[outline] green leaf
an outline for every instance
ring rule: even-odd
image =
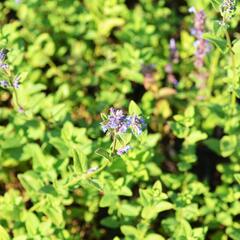
[[[193,106],[189,106],[185,111],[184,113],[185,117],[192,118],[193,118],[195,114],[195,110]]]
[[[121,223],[120,222],[117,218],[116,216],[109,216],[104,218],[103,218],[100,223],[102,224],[100,225],[106,226],[106,227],[115,229],[120,227]]]
[[[152,233],[148,234],[145,238],[145,240],[165,240],[165,238],[158,234],[154,233]]]
[[[143,209],[141,214],[142,218],[147,219],[147,220],[156,218],[157,214],[155,206],[152,206],[148,205],[150,206],[145,206]]]
[[[106,207],[115,206],[116,202],[118,201],[118,197],[113,193],[105,193],[105,194],[102,198],[100,202],[100,207]]]
[[[220,141],[220,147],[221,155],[224,157],[228,157],[232,154],[233,154],[237,146],[237,137],[234,135],[230,135],[228,136],[224,136]]]
[[[39,222],[40,224],[39,220],[35,214],[31,212],[27,212],[25,217],[26,219],[25,218],[25,223],[27,231],[30,236],[34,236],[37,232],[38,226],[39,228]]]
[[[216,10],[218,11],[219,9],[219,7],[222,1],[220,0],[210,0],[211,3],[215,9]]]
[[[202,132],[198,130],[196,130],[192,132],[188,135],[190,136],[187,136],[186,141],[186,143],[191,144],[195,144],[195,143],[200,141],[203,140],[207,139],[208,135],[207,134]]]
[[[112,157],[111,156],[106,150],[102,148],[98,148],[95,152],[97,154],[103,157],[111,162],[112,161]]]
[[[38,192],[41,187],[43,187],[43,183],[40,179],[38,174],[36,172],[29,170],[31,171],[28,171],[23,174],[19,174],[18,177],[21,183],[27,192],[28,191],[30,193],[34,192]]]
[[[129,114],[132,115],[141,115],[141,113],[142,113],[140,108],[138,106],[133,100],[131,100],[129,106]]]
[[[231,239],[235,240],[239,240],[240,238],[240,228],[228,227],[226,231],[226,232]]]
[[[0,240],[10,240],[10,238],[7,231],[0,225]]]
[[[62,212],[61,207],[55,204],[51,203],[44,206],[43,211],[47,216],[51,219],[52,223],[59,227],[62,227],[63,226],[65,221],[64,220]]]
[[[227,41],[224,39],[211,34],[212,33],[204,33],[203,36],[203,38],[214,44],[222,53],[225,53],[227,50]]]
[[[240,173],[236,174],[234,174],[234,177],[239,184],[240,184]]]
[[[174,134],[175,135],[179,138],[183,138],[187,137],[187,136],[189,132],[189,128],[187,127],[186,127],[180,123],[172,121],[170,121],[169,124]]]
[[[130,236],[137,237],[139,233],[138,229],[132,226],[128,225],[123,225],[122,227],[121,225],[121,229],[120,227],[122,233],[126,236]]]
[[[136,206],[125,203],[126,204],[122,204],[119,208],[118,211],[119,209],[119,213],[125,216],[129,216],[134,217],[138,216],[139,213],[141,208],[140,206]]]
[[[87,159],[86,155],[79,150],[75,148],[72,149],[73,153],[73,165],[75,173],[80,174],[87,171],[88,167],[87,166]]]
[[[172,209],[173,209],[173,204],[169,202],[165,201],[163,201],[161,202],[156,205],[156,208],[155,208],[158,213],[161,212],[166,211]]]

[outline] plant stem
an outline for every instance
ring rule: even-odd
[[[208,83],[207,81],[208,87],[208,94],[209,98],[211,96],[214,82],[215,75],[217,68],[217,64],[219,60],[220,54],[220,52],[217,48],[214,53],[213,59],[211,63],[210,72],[208,79]]]
[[[111,155],[112,157],[114,153],[116,148],[116,143],[117,137],[116,139],[116,134],[114,131],[113,136],[113,141],[111,153]]]
[[[232,47],[232,43],[230,37],[230,36],[227,30],[226,29],[225,34],[228,45],[231,57],[232,65],[232,74],[233,72],[232,81],[232,89],[233,87],[232,91],[231,100],[232,114],[234,113],[236,106],[236,92],[235,92],[237,81],[238,81],[237,76],[236,65],[235,61],[235,57]]]

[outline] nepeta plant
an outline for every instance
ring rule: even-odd
[[[232,80],[231,85],[231,111],[233,114],[236,108],[236,94],[238,82],[239,77],[238,77],[235,54],[233,50],[233,45],[229,32],[228,33],[229,24],[236,11],[236,1],[234,0],[223,0],[219,10],[222,17],[222,21],[220,22],[220,26],[222,27],[227,43],[227,45],[228,51],[231,57]]]
[[[145,126],[145,122],[143,118],[137,115],[128,115],[124,114],[123,110],[120,109],[110,108],[110,112],[107,116],[103,114],[102,116],[103,120],[103,122],[101,122],[101,126],[104,133],[106,133],[106,132],[111,136],[112,140],[111,155],[113,155],[114,154],[116,149],[117,139],[121,139],[122,134],[126,133],[129,129],[133,135],[138,136],[141,134]],[[117,155],[121,155],[127,152],[132,148],[130,145],[124,144],[124,141],[122,141],[120,146],[117,151]]]
[[[194,28],[191,29],[191,33],[196,39],[195,43],[194,41],[194,46],[196,49],[195,53],[195,57],[194,66],[198,69],[202,68],[204,64],[204,59],[205,55],[209,52],[209,45],[207,41],[208,40],[203,39],[203,34],[205,30],[205,22],[206,16],[204,11],[203,10],[197,11],[196,10],[194,7],[191,7],[188,11],[195,14],[194,24]]]
[[[174,38],[171,38],[169,44],[169,52],[170,50],[169,62],[165,67],[165,71],[167,74],[167,78],[168,82],[174,85],[177,85],[178,83],[178,82],[174,74],[173,69],[173,65],[178,63],[179,61],[179,54],[176,46],[176,42]]]
[[[20,104],[18,98],[18,94],[16,90],[17,89],[20,87],[20,76],[13,73],[9,65],[6,61],[7,60],[7,56],[8,50],[4,49],[1,49],[0,52],[0,71],[1,77],[3,77],[4,78],[0,80],[0,86],[5,89],[11,89],[14,95],[15,95],[16,103],[18,107],[18,111],[21,112],[23,112],[23,108]]]
[[[235,14],[236,6],[236,1],[234,0],[224,0],[220,6],[220,12],[223,19],[222,20],[221,24],[224,25],[228,24],[232,18]]]

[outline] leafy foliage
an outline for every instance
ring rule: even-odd
[[[0,240],[50,240],[64,239],[71,240],[90,239],[162,240],[166,239],[179,240],[211,240],[240,239],[240,161],[240,127],[239,89],[240,41],[237,32],[239,25],[239,5],[238,1],[216,0],[182,1],[124,0],[62,0],[54,1],[32,0],[6,0],[0,2],[0,185]],[[194,16],[188,12],[189,7]]]

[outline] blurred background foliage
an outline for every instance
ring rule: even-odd
[[[240,138],[239,114],[229,118],[229,83],[231,76],[228,56],[212,45],[201,70],[194,68],[194,38],[191,34],[194,18],[187,10],[192,6],[206,13],[206,32],[214,31],[214,21],[219,20],[218,5],[220,1],[200,0],[196,1],[152,0],[7,0],[0,2],[0,47],[9,49],[7,61],[14,72],[22,74],[21,85],[17,91],[19,100],[25,111],[22,115],[15,107],[16,99],[10,90],[0,88],[0,240],[91,239],[197,240],[206,239],[215,240],[240,239],[240,177],[239,152]],[[127,109],[131,99],[140,107],[148,125],[148,134],[144,133],[129,154],[115,159],[110,166],[92,178],[72,181],[77,175],[82,174],[90,167],[103,164],[106,159],[94,152],[100,147],[105,148],[109,147],[109,137],[104,136],[99,125],[101,112],[107,112],[111,106]],[[180,61],[172,67],[178,84],[167,81],[166,67],[170,58],[169,42],[172,37],[176,40]],[[239,10],[230,23],[230,35],[239,44]],[[199,89],[199,70],[208,82],[206,89]],[[88,166],[77,169],[77,160]]]

